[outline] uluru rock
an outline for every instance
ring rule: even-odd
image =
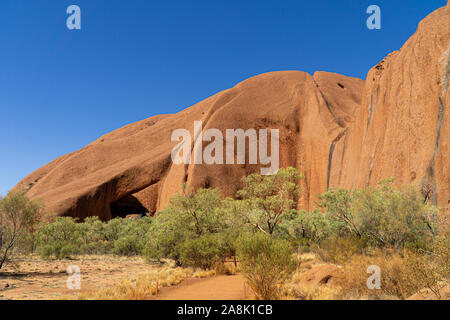
[[[337,143],[333,163],[331,185],[339,187],[358,188],[376,184],[383,178],[394,177],[397,185],[417,185],[430,201],[442,208],[447,207],[450,199],[450,120],[448,87],[450,54],[450,7],[448,5],[432,13],[420,23],[416,33],[408,40],[400,50],[391,54],[373,68],[368,73],[363,92],[361,107],[357,109],[354,122],[350,126],[348,133]]]
[[[242,176],[259,170],[260,164],[211,165],[203,164],[175,165],[171,159],[171,152],[178,142],[171,142],[171,133],[178,128],[188,129],[193,137],[193,121],[202,121],[204,130],[215,127],[225,133],[225,129],[279,129],[280,151],[280,167],[295,166],[304,174],[302,205],[308,207],[312,204],[313,196],[326,188],[329,147],[352,120],[352,115],[358,106],[363,84],[362,80],[329,73],[319,72],[312,76],[299,70],[264,74],[249,79],[230,89],[217,94],[177,114],[156,116],[124,127],[102,137],[80,150],[57,159],[26,177],[15,189],[25,189],[30,197],[45,199],[46,211],[81,218],[92,215],[97,215],[104,220],[117,216],[125,216],[131,214],[153,213],[166,205],[171,196],[181,191],[184,183],[189,191],[202,187],[218,187],[225,196],[234,196],[240,185]]]
[[[205,131],[216,127],[225,135],[226,129],[279,129],[279,167],[294,166],[307,177],[301,181],[302,193],[298,206],[311,210],[316,195],[325,191],[331,186],[352,188],[373,185],[383,178],[395,176],[397,184],[414,184],[420,187],[429,200],[444,208],[448,205],[450,190],[449,155],[449,118],[448,101],[450,9],[448,5],[431,14],[421,22],[417,31],[400,50],[389,55],[368,73],[366,81],[333,73],[318,72],[313,75],[298,71],[273,72],[253,77],[176,114],[158,115],[124,127],[105,135],[84,148],[59,158],[34,172],[21,181],[13,190],[25,190],[32,199],[43,198],[47,212],[82,218],[95,215],[104,220],[119,216],[138,214],[153,214],[166,205],[171,196],[183,190],[184,185],[188,192],[201,187],[218,187],[225,196],[234,196],[241,185],[242,176],[259,171],[264,165],[256,164],[173,164],[170,154],[178,142],[170,140],[175,129],[187,129],[194,138],[194,121],[201,121]]]

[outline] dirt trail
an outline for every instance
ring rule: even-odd
[[[244,278],[240,275],[227,276],[227,274],[204,279],[189,279],[176,286],[161,289],[157,297],[152,297],[151,300],[245,300],[249,298],[247,288],[247,295],[244,291]]]

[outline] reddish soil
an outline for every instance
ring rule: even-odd
[[[173,287],[163,288],[156,297],[152,297],[151,300],[245,300],[249,298],[248,288],[244,288],[244,278],[240,275],[234,275],[230,276],[224,275],[220,275],[214,277],[202,279],[190,279],[183,282],[179,285]]]
[[[73,299],[80,293],[97,289],[103,287],[107,287],[112,285],[121,279],[151,270],[153,266],[146,263],[140,258],[105,256],[88,256],[70,260],[62,260],[58,261],[54,260],[46,261],[42,260],[37,257],[26,257],[17,259],[16,265],[8,265],[0,270],[0,300],[6,299],[19,300],[34,300]],[[67,288],[67,280],[69,275],[66,272],[68,266],[75,265],[79,266],[81,274],[81,290],[71,290]]]

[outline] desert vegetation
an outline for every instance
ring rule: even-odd
[[[36,226],[39,213],[42,209],[42,205],[38,202],[34,202],[29,200],[24,193],[13,193],[4,198],[0,198],[0,269],[9,261],[14,254],[14,251],[25,241],[27,237],[32,237]]]
[[[296,209],[300,193],[299,182],[304,177],[293,168],[282,168],[277,174],[268,176],[253,174],[242,178],[243,188],[237,194],[235,199],[224,198],[218,189],[200,189],[194,193],[185,193],[172,197],[167,208],[157,213],[155,217],[143,217],[135,220],[116,218],[104,223],[94,216],[79,222],[71,217],[55,217],[52,222],[37,222],[43,206],[28,199],[25,194],[11,194],[0,200],[0,269],[5,263],[13,262],[15,254],[39,254],[41,258],[55,260],[72,258],[79,255],[95,255],[140,256],[157,267],[153,272],[139,275],[135,280],[125,279],[112,287],[81,295],[81,299],[142,299],[155,293],[157,281],[162,286],[175,285],[203,269],[207,276],[218,273],[233,274],[239,271],[245,278],[255,299],[405,299],[426,288],[436,299],[442,299],[442,288],[448,284],[450,272],[449,263],[450,241],[446,213],[428,203],[420,191],[413,187],[394,188],[392,179],[382,180],[377,187],[368,187],[361,190],[330,189],[318,197],[317,206],[310,212]],[[329,283],[330,276],[320,283],[312,286],[302,282],[305,272],[314,272],[314,266],[333,266],[333,281]],[[380,286],[375,289],[367,287],[368,266],[378,266],[381,271]],[[225,261],[234,261],[232,269]],[[168,260],[174,265],[169,267]]]
[[[212,270],[205,271],[199,270],[195,270],[191,268],[184,268],[169,266],[165,266],[156,268],[150,272],[141,273],[134,277],[128,278],[123,278],[112,286],[91,291],[77,295],[77,299],[82,300],[143,300],[148,298],[149,296],[156,295],[160,288],[176,285],[189,277],[200,278],[212,276],[216,273]]]

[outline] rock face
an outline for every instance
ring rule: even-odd
[[[351,122],[354,109],[358,107],[364,81],[335,74],[319,72],[312,76],[304,72],[290,71],[264,74],[247,80],[230,89],[217,94],[177,114],[156,116],[124,127],[102,137],[85,148],[57,159],[24,179],[16,188],[25,188],[30,198],[44,198],[47,211],[82,218],[91,215],[97,215],[103,219],[132,214],[153,213],[166,205],[171,196],[181,191],[184,183],[189,191],[202,187],[219,187],[225,196],[233,196],[240,187],[240,177],[260,169],[260,164],[210,165],[205,164],[175,165],[171,159],[171,152],[178,142],[171,142],[171,134],[175,129],[184,128],[190,131],[192,138],[194,121],[202,121],[204,131],[210,128],[217,128],[225,134],[226,129],[272,128],[279,129],[280,149],[280,166],[295,166],[305,173],[303,205],[307,207],[312,203],[311,195],[322,192],[326,187],[329,148],[331,144]]]
[[[176,164],[171,161],[171,151],[179,143],[171,141],[172,131],[184,127],[194,138],[194,121],[203,121],[203,131],[213,128],[219,129],[225,137],[225,129],[279,129],[279,143],[280,167],[293,166],[305,175],[299,206],[308,209],[312,208],[316,194],[324,192],[328,187],[362,187],[375,184],[382,178],[394,176],[398,184],[417,184],[430,199],[442,207],[447,207],[450,192],[449,155],[449,125],[448,94],[450,9],[448,5],[433,13],[420,24],[417,32],[400,50],[390,55],[369,72],[366,81],[331,73],[318,72],[313,75],[297,71],[275,72],[256,76],[211,97],[177,114],[159,115],[124,127],[106,135],[80,150],[61,157],[32,173],[17,185],[13,190],[26,190],[30,198],[43,198],[48,212],[83,218],[96,214],[103,220],[133,214],[153,214],[166,205],[171,196],[181,191],[184,184],[188,191],[203,187],[218,187],[225,196],[233,196],[241,186],[241,177],[260,170],[261,164]],[[211,142],[201,142],[205,148]]]
[[[323,265],[315,266],[301,275],[298,280],[300,285],[304,286],[308,286],[317,287],[321,285],[325,285],[328,284],[332,285],[336,284],[339,278],[342,278],[343,272],[338,266],[329,264],[325,264]]]
[[[419,24],[418,30],[404,45],[400,50],[391,54],[368,72],[363,94],[361,107],[357,109],[354,121],[350,127],[347,135],[337,143],[335,153],[336,159],[332,173],[331,185],[343,187],[360,187],[377,184],[379,180],[388,177],[395,177],[398,185],[416,184],[431,201],[443,208],[447,207],[450,197],[450,140],[450,117],[448,88],[450,53],[450,8],[448,4],[431,14]]]

